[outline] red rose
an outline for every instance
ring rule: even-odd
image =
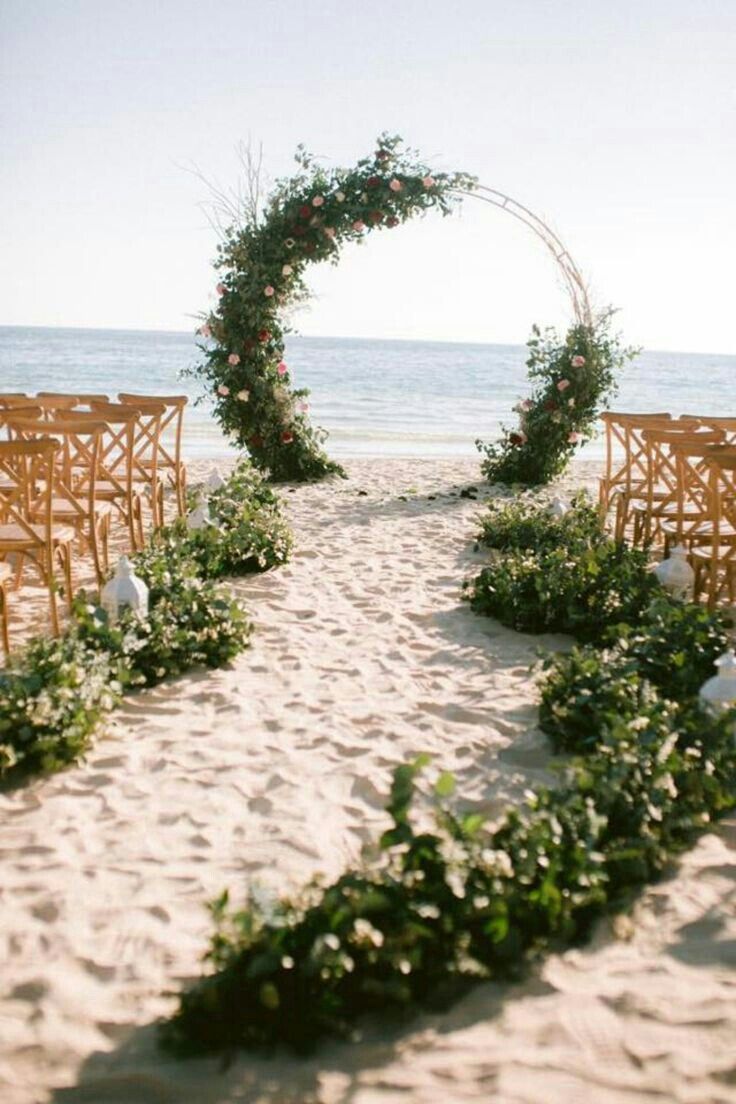
[[[377,176],[372,176],[367,179],[367,187],[378,187],[381,183],[381,178]]]
[[[543,409],[548,412],[551,412],[557,409],[557,406],[553,399],[549,399],[544,402]]]
[[[258,448],[262,448],[264,443],[263,438],[259,435],[255,435],[250,438],[249,443],[250,447],[258,449]]]
[[[379,149],[376,153],[376,160],[383,161],[387,160],[390,156],[390,152],[383,149]]]
[[[271,335],[270,331],[266,329],[262,329],[258,331],[258,338],[259,342],[265,343],[270,339]]]
[[[306,228],[300,225],[296,225],[293,229],[292,234],[296,237],[302,237],[307,233]]]
[[[302,218],[306,219],[311,217],[312,213],[312,208],[307,205],[302,205],[299,209],[299,214]]]
[[[509,434],[509,443],[513,446],[519,446],[523,443],[523,439],[521,435],[517,433],[513,432]]]
[[[392,216],[386,220],[386,226],[393,228],[399,224],[399,220],[396,216]]]
[[[281,439],[282,443],[287,444],[291,443],[294,439],[294,435],[291,431],[285,430],[281,435]]]
[[[375,210],[370,213],[369,217],[373,223],[379,223],[383,220],[384,216],[383,212],[379,210]]]

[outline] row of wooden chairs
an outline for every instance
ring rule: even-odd
[[[186,510],[186,470],[181,453],[185,396],[155,396],[121,393],[113,403],[106,395],[42,393],[32,395],[0,394],[0,425],[5,427],[8,439],[0,444],[0,639],[8,652],[8,592],[21,583],[25,566],[31,564],[49,593],[52,630],[58,634],[57,571],[61,574],[69,602],[73,593],[72,566],[74,548],[91,557],[98,585],[102,584],[109,570],[109,542],[112,523],[116,516],[125,525],[129,550],[140,549],[144,540],[144,509],[147,505],[152,529],[164,524],[164,480],[171,482],[178,514]]]
[[[734,604],[736,590],[736,418],[691,415],[686,414],[675,420],[666,412],[645,415],[608,412],[602,416],[606,426],[607,448],[606,470],[600,484],[600,502],[603,515],[614,514],[614,533],[618,540],[628,539],[637,547],[662,545],[665,557],[675,544],[686,545],[695,573],[695,598],[706,597],[711,608],[724,600]]]

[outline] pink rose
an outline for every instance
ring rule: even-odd
[[[572,357],[571,363],[574,368],[580,368],[584,366],[586,362],[585,357],[581,355],[576,355]]]
[[[272,297],[275,293],[275,289],[270,284],[264,288],[264,295],[267,297]]]
[[[277,371],[280,376],[282,376],[286,374],[288,370],[287,366],[285,362],[281,361],[277,366]]]
[[[330,227],[324,227],[323,231],[326,236],[331,239],[334,239],[336,232],[334,228]]]
[[[293,273],[293,269],[291,265],[285,264],[282,268],[282,275],[289,276]]]
[[[221,296],[225,293],[226,289],[225,285],[220,281],[216,286],[216,291],[219,296]]]
[[[566,379],[562,379],[557,383],[557,387],[558,391],[562,392],[566,390],[570,385],[570,381]]]
[[[231,353],[228,357],[228,364],[232,366],[236,366],[240,363],[240,359],[239,355],[235,353]]]
[[[358,219],[353,222],[352,228],[357,231],[361,231],[365,228],[365,224],[362,220]]]
[[[237,393],[236,398],[242,402],[246,402],[249,400],[250,394],[248,390],[242,390]]]
[[[309,404],[305,402],[300,402],[298,405],[298,409],[300,413],[307,413],[309,410]]]
[[[397,179],[395,178],[390,181],[389,186],[390,190],[397,193],[402,190],[402,183]]]
[[[531,400],[527,399],[520,404],[520,409],[525,412],[529,412],[533,408],[533,404]]]
[[[312,206],[317,208],[322,206],[325,202],[323,196],[315,196],[312,201]]]
[[[224,384],[220,384],[217,388],[217,393],[224,397],[228,396],[230,393],[230,389]]]
[[[434,179],[430,174],[422,179],[422,183],[425,189],[431,188],[435,183]]]
[[[580,438],[580,434],[576,431],[572,431],[568,437],[568,443],[575,444],[579,442]]]

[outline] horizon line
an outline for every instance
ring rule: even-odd
[[[446,345],[526,348],[527,342],[491,341],[464,341],[457,339],[426,338],[374,337],[359,335],[323,335],[292,333],[286,333],[285,338],[293,337],[309,340],[355,341],[418,344],[439,344]],[[44,324],[0,323],[0,330],[11,329],[40,330],[58,330],[74,332],[95,333],[164,334],[174,336],[196,338],[196,331],[155,328],[143,328],[108,326],[63,326]],[[644,347],[639,352],[644,353],[661,353],[685,356],[710,356],[732,358],[736,353]]]

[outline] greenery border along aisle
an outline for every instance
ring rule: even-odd
[[[472,189],[475,180],[465,174],[437,172],[418,160],[414,151],[401,148],[401,138],[381,135],[376,152],[349,169],[321,167],[301,148],[297,155],[299,174],[278,182],[262,214],[254,208],[244,223],[226,230],[215,265],[220,272],[218,307],[204,318],[200,331],[204,360],[194,372],[204,377],[215,400],[215,414],[222,427],[243,448],[247,448],[256,466],[269,472],[274,480],[313,481],[342,470],[323,451],[324,432],[310,425],[306,389],[292,389],[290,372],[284,360],[284,311],[308,297],[303,275],[309,263],[324,261],[337,263],[342,245],[362,241],[369,231],[392,228],[435,207],[447,215],[458,198],[451,194],[459,188]]]
[[[223,665],[246,647],[251,629],[244,607],[211,581],[219,577],[266,570],[287,560],[292,541],[274,494],[247,462],[240,463],[222,488],[210,495],[210,510],[216,524],[190,532],[182,520],[157,532],[143,551],[132,557],[135,571],[150,588],[148,617],[143,620],[126,613],[116,625],[110,625],[104,612],[81,595],[75,602],[69,628],[58,638],[39,637],[11,657],[8,667],[0,673],[0,779],[11,781],[30,774],[61,769],[84,753],[105,715],[117,705],[124,691],[149,686],[198,666],[215,667]]]
[[[436,809],[431,826],[411,815],[418,773],[428,763],[425,756],[396,770],[388,809],[392,823],[361,865],[326,886],[316,880],[292,898],[266,903],[255,897],[233,910],[225,893],[213,906],[215,929],[208,955],[211,971],[181,996],[178,1011],[163,1027],[163,1043],[179,1055],[285,1043],[304,1051],[326,1035],[350,1035],[360,1014],[404,1012],[419,1005],[442,1004],[474,980],[514,978],[538,954],[587,937],[595,920],[622,905],[716,817],[736,804],[736,750],[733,737],[734,715],[715,717],[701,710],[695,693],[727,643],[723,619],[697,605],[678,605],[661,592],[642,555],[615,544],[600,531],[595,510],[580,501],[560,522],[539,507],[519,504],[492,508],[480,537],[494,558],[467,590],[473,608],[517,629],[566,631],[591,643],[549,659],[542,683],[541,723],[557,747],[575,754],[560,764],[562,783],[555,789],[541,788],[491,826],[478,813],[460,814],[449,801],[455,782],[441,773],[433,786]]]

